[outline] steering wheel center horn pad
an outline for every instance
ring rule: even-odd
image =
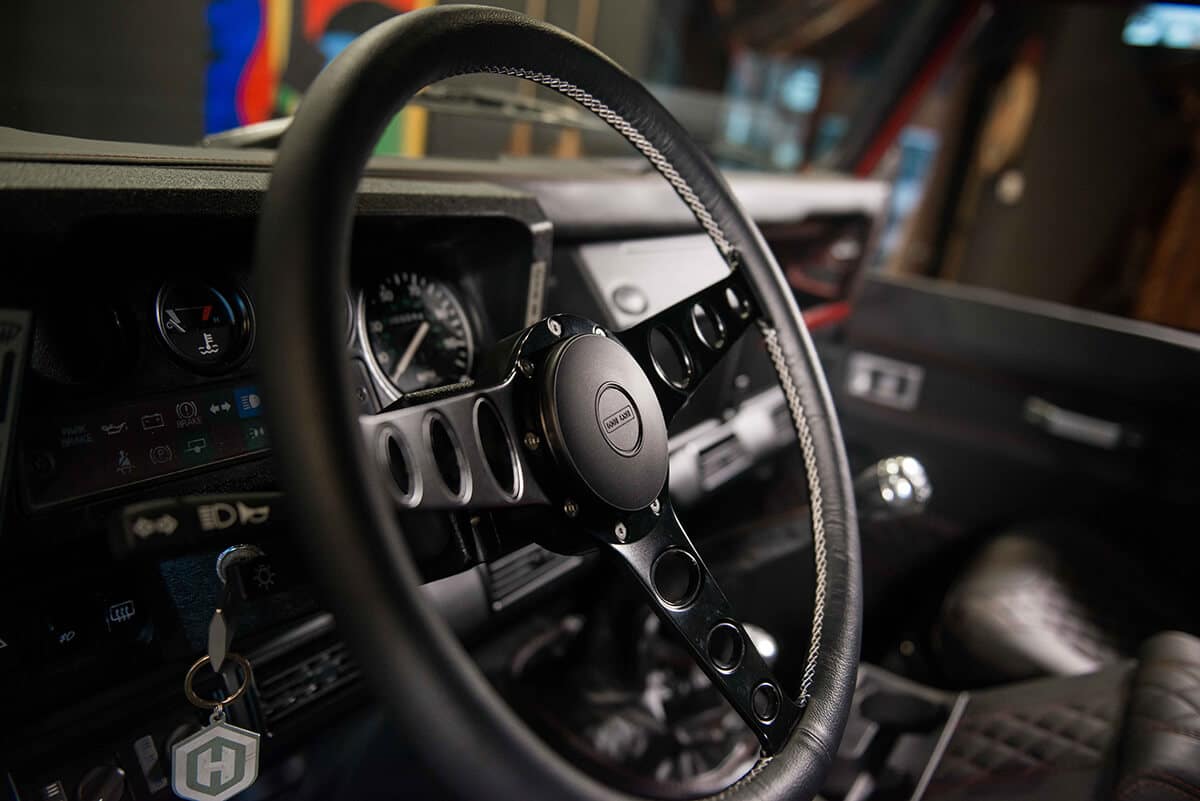
[[[628,796],[586,775],[545,746],[490,685],[446,624],[421,598],[421,578],[401,528],[414,510],[498,510],[531,505],[558,516],[559,527],[579,526],[640,583],[646,602],[677,632],[693,658],[758,739],[764,758],[720,799],[778,801],[815,798],[838,746],[853,700],[861,626],[861,575],[851,479],[829,390],[794,297],[762,236],[707,156],[645,88],[597,50],[552,26],[503,9],[450,4],[399,15],[358,37],[313,81],[279,149],[259,224],[255,276],[263,284],[259,338],[264,390],[281,401],[269,406],[279,467],[303,545],[345,637],[384,706],[428,767],[459,797],[531,801],[620,801]],[[728,277],[624,331],[602,334],[582,319],[556,315],[509,340],[515,360],[498,360],[495,373],[365,417],[352,396],[343,333],[330,306],[345,296],[357,190],[377,139],[399,108],[429,83],[468,72],[507,75],[550,87],[589,109],[629,141],[667,181],[732,268]],[[670,507],[666,426],[750,326],[757,325],[785,396],[802,455],[812,523],[813,581],[797,581],[813,600],[812,635],[796,695],[785,695]],[[666,339],[681,358],[682,372],[666,371],[651,343]],[[481,769],[463,770],[464,755]]]
[[[626,513],[646,508],[662,493],[666,483],[669,463],[667,425],[652,386],[641,366],[624,347],[603,335],[591,332],[570,338],[554,348],[545,363],[541,384],[540,413],[547,440],[557,461],[567,468],[594,500]]]

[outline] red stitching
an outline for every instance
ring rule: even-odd
[[[1200,797],[1200,787],[1181,777],[1158,770],[1146,770],[1143,774],[1167,783],[1173,783],[1182,785],[1194,794]]]
[[[1166,731],[1191,738],[1191,739],[1200,740],[1200,730],[1191,729],[1174,726],[1167,722],[1162,721],[1147,715],[1139,712],[1138,716],[1141,720],[1141,725],[1158,730]]]
[[[1144,785],[1154,785],[1172,791],[1182,798],[1193,801],[1200,796],[1177,786],[1170,781],[1160,778],[1148,778],[1141,777],[1123,782],[1117,796],[1119,801],[1130,801],[1135,798],[1135,792]]]
[[[1142,787],[1150,785],[1172,791],[1181,797],[1190,801],[1194,801],[1195,797],[1191,794],[1173,786],[1168,783],[1149,779],[1139,779],[1131,782],[1123,783],[1122,787],[1117,797],[1119,801],[1130,801],[1136,798],[1137,793]]]
[[[1059,765],[1044,762],[1037,765],[1029,766],[1019,770],[1006,770],[990,771],[973,763],[968,763],[976,772],[973,776],[955,778],[939,777],[936,773],[930,784],[930,789],[936,788],[939,793],[961,790],[993,780],[999,783],[1031,781],[1040,781],[1043,774],[1053,774],[1057,772],[1079,772],[1081,768],[1065,768]],[[943,766],[939,765],[938,773]]]

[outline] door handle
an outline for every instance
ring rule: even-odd
[[[1027,422],[1058,438],[1107,450],[1115,450],[1123,444],[1133,447],[1141,445],[1141,437],[1120,423],[1084,414],[1057,406],[1039,397],[1028,397],[1024,406],[1024,417]]]

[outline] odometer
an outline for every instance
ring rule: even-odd
[[[375,286],[365,288],[363,295],[363,316],[367,340],[374,360],[381,373],[401,392],[407,393],[464,381],[469,378],[474,352],[472,332],[462,304],[453,290],[444,282],[411,272],[398,272],[380,278]]]

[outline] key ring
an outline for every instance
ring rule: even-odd
[[[249,661],[239,654],[230,652],[226,655],[226,659],[230,660],[241,667],[244,675],[241,684],[234,692],[224,699],[216,701],[205,699],[196,694],[192,686],[195,675],[199,669],[210,662],[210,658],[207,654],[199,658],[191,667],[186,674],[184,684],[184,690],[187,700],[195,706],[204,709],[216,710],[236,701],[244,694],[252,680],[252,669]]]

